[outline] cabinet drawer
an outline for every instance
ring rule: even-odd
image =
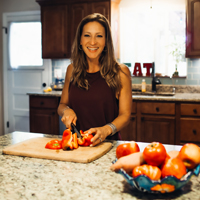
[[[141,102],[141,113],[146,114],[158,114],[171,115],[175,115],[175,103],[154,103],[146,102],[148,103],[143,102],[142,104]]]
[[[42,97],[34,96],[30,96],[30,107],[45,108],[57,108],[58,106],[58,97]]]
[[[200,104],[181,104],[181,115],[184,116],[200,116]]]
[[[132,106],[131,113],[136,113],[136,102],[132,102]]]
[[[194,119],[184,118],[186,119],[181,119],[180,122],[180,139],[181,141],[194,142],[200,142],[200,128],[199,123],[200,125],[200,119]]]

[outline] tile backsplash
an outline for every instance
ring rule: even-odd
[[[190,86],[200,85],[200,59],[187,59],[187,77],[185,78],[164,78],[166,77],[160,78],[162,85],[192,85]],[[53,59],[52,62],[52,82],[55,82],[55,78],[60,78],[64,79],[67,68],[71,61],[68,59]],[[140,84],[142,81],[144,78],[147,84],[151,84],[152,77],[132,77],[132,84]],[[55,76],[59,74],[62,77],[57,77]],[[60,72],[58,73],[56,75],[56,72]]]
[[[65,79],[65,76],[68,65],[71,63],[70,59],[52,59],[52,82],[55,83],[55,80],[56,78]]]

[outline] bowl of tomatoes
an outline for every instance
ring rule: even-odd
[[[148,145],[144,148],[143,152],[140,152],[140,149],[136,148],[137,143],[134,144],[134,149],[129,155],[126,149],[129,144],[118,146],[116,150],[116,158],[113,162],[113,166],[116,165],[122,166],[117,170],[114,171],[119,174],[120,174],[124,177],[128,184],[142,192],[155,193],[170,193],[180,189],[189,182],[193,175],[198,176],[200,172],[200,149],[198,146],[191,143],[189,144],[185,144],[179,151],[173,152],[171,154],[167,152],[163,144],[157,142],[153,142]],[[126,152],[123,157],[123,151]],[[140,163],[137,161],[140,160]],[[133,146],[133,144],[130,145]]]

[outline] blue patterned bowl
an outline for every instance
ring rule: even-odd
[[[138,189],[139,191],[153,193],[169,193],[179,189],[189,182],[190,179],[193,175],[198,176],[200,172],[200,165],[198,165],[194,170],[190,171],[188,171],[186,175],[185,175],[180,179],[175,178],[177,177],[172,176],[168,176],[158,181],[154,181],[150,179],[145,175],[140,175],[134,178],[130,176],[122,169],[121,169],[115,173],[117,173],[121,174],[130,185],[134,188]],[[112,162],[114,164],[117,160],[117,159]]]

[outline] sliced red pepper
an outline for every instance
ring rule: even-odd
[[[78,148],[77,133],[72,134],[71,130],[70,129],[66,129],[63,133],[62,142],[62,149],[65,150],[69,150],[76,149]]]
[[[93,135],[92,134],[84,133],[81,129],[80,132],[82,136],[82,138],[78,138],[78,144],[81,146],[90,146],[92,144],[91,140],[93,137]]]
[[[46,145],[45,148],[57,150],[55,149],[62,149],[62,145],[60,140],[53,140],[49,141]]]

